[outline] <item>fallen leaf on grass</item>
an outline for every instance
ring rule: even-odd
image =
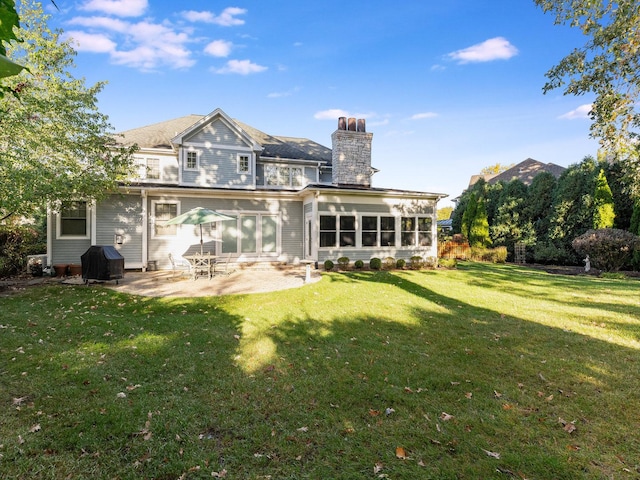
[[[380,415],[380,411],[372,409],[369,409],[369,415],[373,417]]]
[[[306,432],[308,431],[308,427],[306,426],[305,426],[298,428],[297,431],[302,432]]]
[[[384,465],[382,463],[378,462],[374,465],[374,474],[376,474],[380,472],[384,467]]]
[[[567,422],[563,419],[562,418],[558,418],[558,423],[560,423],[565,431],[570,434],[574,432],[577,428],[573,422]]]
[[[397,458],[401,459],[405,459],[407,458],[405,449],[402,447],[396,447],[395,453]]]
[[[215,478],[222,478],[226,477],[227,473],[227,471],[228,470],[224,469],[219,472],[212,472],[211,476]]]
[[[567,449],[570,450],[574,451],[578,451],[582,448],[580,446],[576,445],[567,445]]]
[[[497,398],[501,398],[502,396],[502,394],[494,390],[494,396]]]
[[[41,425],[39,424],[35,424],[37,425],[33,425],[29,430],[30,433],[34,433],[40,431],[41,429]]]
[[[500,459],[500,453],[490,451],[482,449],[485,454],[490,457],[497,459]]]
[[[395,411],[393,408],[386,408],[385,410],[385,414],[388,416],[396,412]]]
[[[442,412],[440,416],[440,419],[444,421],[449,421],[453,419],[454,417],[454,416],[449,414],[445,412]]]
[[[473,395],[473,393],[471,392],[467,392],[465,395],[465,396],[467,399],[471,399]]]

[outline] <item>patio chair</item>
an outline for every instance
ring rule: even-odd
[[[215,274],[229,275],[235,271],[235,269],[230,269],[230,265],[229,267],[231,257],[231,253],[229,253],[227,257],[219,262],[216,262],[215,267],[215,271],[214,269]]]
[[[181,275],[185,273],[191,274],[191,266],[189,262],[183,259],[177,260],[171,252],[168,255],[170,262],[172,266],[173,275],[175,277],[176,271],[180,271]]]

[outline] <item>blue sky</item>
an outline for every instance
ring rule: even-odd
[[[116,132],[190,114],[207,114],[219,107],[233,117],[273,135],[306,137],[330,147],[338,116],[365,118],[373,139],[372,165],[381,171],[373,177],[373,186],[446,193],[453,199],[466,187],[470,176],[495,163],[510,164],[529,158],[567,166],[597,152],[597,143],[588,137],[590,124],[587,115],[592,98],[565,96],[558,90],[543,96],[544,73],[584,40],[579,31],[554,25],[553,16],[543,14],[532,0],[360,1],[281,1],[56,0],[59,10],[44,1],[52,27],[61,28],[76,41],[76,77],[85,77],[89,85],[102,80],[109,82],[99,97],[101,111],[108,115]]]

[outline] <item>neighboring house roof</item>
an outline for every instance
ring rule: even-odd
[[[487,182],[499,174],[478,174],[476,175],[471,175],[468,187],[470,188],[477,183],[480,179],[484,179]]]
[[[237,120],[233,120],[238,127],[264,148],[259,156],[263,159],[294,159],[322,162],[331,165],[332,155],[331,149],[309,139],[305,138],[274,136],[266,133]],[[120,144],[129,145],[137,144],[141,148],[173,148],[172,141],[177,135],[187,130],[206,117],[202,115],[189,115],[126,131],[119,133]]]
[[[566,168],[552,163],[545,164],[534,159],[528,158],[509,169],[499,174],[493,176],[486,181],[490,184],[494,184],[503,181],[508,182],[515,179],[522,181],[526,185],[530,185],[536,175],[545,172],[551,173],[554,177],[558,178]]]

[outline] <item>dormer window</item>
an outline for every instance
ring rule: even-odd
[[[238,157],[237,170],[239,174],[249,174],[251,169],[250,168],[250,157],[247,155],[238,155]]]

